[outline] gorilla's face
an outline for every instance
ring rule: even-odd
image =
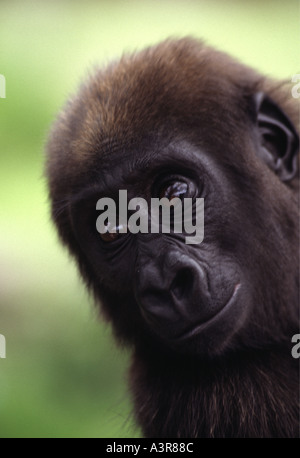
[[[273,272],[278,258],[284,259],[284,227],[277,217],[277,207],[282,206],[284,184],[275,176],[271,195],[265,184],[266,175],[271,174],[259,157],[264,146],[257,131],[257,137],[241,136],[240,143],[249,146],[244,156],[229,143],[222,155],[206,150],[203,138],[200,146],[184,140],[178,140],[156,149],[151,143],[126,153],[121,161],[116,153],[105,163],[105,173],[99,173],[99,182],[73,198],[71,208],[72,225],[78,243],[88,263],[94,277],[107,314],[113,321],[121,337],[145,339],[145,334],[176,351],[210,356],[221,353],[224,349],[240,343],[245,344],[249,338],[269,339],[270,335],[263,330],[272,316],[272,302],[289,281],[283,261],[280,283],[274,284]],[[151,233],[151,199],[163,199],[171,203],[173,199],[192,199],[194,211],[197,198],[204,198],[204,240],[200,243],[188,244],[183,224],[181,233],[175,233],[171,228],[170,233]],[[115,226],[114,233],[98,234],[96,223],[99,213],[96,209],[99,198],[110,197],[119,213],[119,190],[127,190],[128,201],[141,197],[148,203],[149,213],[148,233],[123,233],[124,225],[106,223],[108,228]],[[221,150],[217,143],[215,151]]]

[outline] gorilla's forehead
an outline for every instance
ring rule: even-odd
[[[196,166],[200,169],[209,163],[213,163],[213,160],[209,160],[203,149],[200,149],[185,140],[179,140],[175,142],[173,141],[163,144],[159,144],[138,145],[130,149],[124,149],[117,148],[108,155],[100,174],[104,176],[108,174],[113,177],[122,177],[123,181],[128,183],[137,181],[137,176],[142,182],[148,175],[153,175],[164,170],[172,171],[176,169],[185,170],[194,170]]]
[[[193,43],[163,44],[166,48],[163,54],[159,47],[131,56],[126,56],[103,71],[96,72],[84,87],[79,97],[80,102],[77,108],[78,118],[74,151],[77,159],[96,154],[103,157],[122,146],[130,150],[136,138],[143,139],[152,133],[162,137],[175,136],[181,133],[196,135],[210,145],[223,137],[228,139],[227,132],[240,123],[243,111],[239,109],[241,101],[234,82],[225,74],[224,68],[212,68],[207,56],[207,50],[200,47],[194,48]],[[189,60],[193,60],[193,66],[189,65]],[[223,77],[219,74],[223,71]],[[235,109],[231,109],[235,104]]]

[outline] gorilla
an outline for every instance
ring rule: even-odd
[[[159,438],[276,437],[299,437],[299,370],[297,360],[291,356],[291,338],[299,329],[299,140],[298,107],[288,84],[263,76],[203,42],[188,37],[180,39],[170,39],[99,68],[83,82],[77,93],[71,97],[53,125],[47,145],[46,172],[53,220],[61,240],[75,258],[83,279],[111,325],[118,342],[131,348],[132,356],[129,379],[135,417],[145,436]],[[100,198],[109,198],[117,205],[119,190],[126,190],[128,198],[162,199],[162,206],[191,199],[193,209],[198,198],[204,199],[204,240],[197,244],[186,244],[184,232],[131,233],[120,221],[114,223],[105,218],[106,232],[96,231],[96,219],[102,214],[96,206]]]

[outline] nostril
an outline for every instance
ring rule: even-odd
[[[184,269],[179,270],[176,274],[171,285],[171,291],[178,299],[182,299],[182,298],[190,293],[192,289],[193,283],[193,275],[190,269],[186,268],[182,268]]]

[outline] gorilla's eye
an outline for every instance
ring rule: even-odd
[[[160,198],[166,197],[169,201],[177,197],[181,199],[188,195],[188,187],[187,183],[179,181],[175,181],[173,182],[169,182],[161,188],[159,195]]]
[[[101,239],[105,242],[107,243],[112,242],[119,238],[119,233],[113,233],[107,232],[103,234],[100,234]]]
[[[113,226],[110,222],[106,222],[107,232],[103,233],[100,234],[101,239],[106,243],[114,242],[116,240],[126,232],[127,232],[126,229],[122,223],[118,226]]]

